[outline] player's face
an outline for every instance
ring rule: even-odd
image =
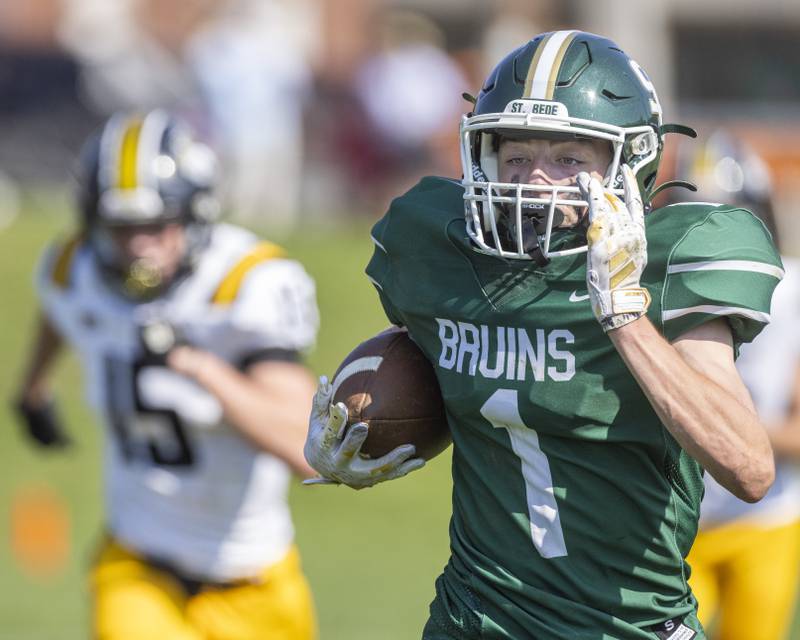
[[[584,171],[602,181],[606,171],[612,159],[612,152],[609,142],[595,139],[569,140],[529,139],[503,139],[500,144],[498,154],[500,182],[509,183],[538,184],[556,186],[575,186],[577,174]],[[560,206],[559,209],[564,215],[562,226],[572,226],[578,221],[580,213],[576,207]]]
[[[137,264],[152,272],[158,273],[162,281],[168,281],[175,275],[187,248],[187,241],[184,227],[178,223],[169,223],[165,224],[138,225],[111,227],[107,230],[118,254],[128,263],[122,266],[128,267]]]

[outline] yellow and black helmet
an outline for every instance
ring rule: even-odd
[[[158,109],[145,113],[119,113],[114,115],[87,141],[82,152],[78,199],[84,236],[93,250],[102,269],[115,280],[130,281],[129,268],[108,239],[107,230],[114,227],[141,225],[156,225],[175,221],[185,226],[188,239],[186,252],[181,261],[182,273],[190,269],[197,255],[208,240],[209,224],[218,218],[220,207],[215,194],[218,172],[216,157],[209,147],[199,141],[185,121],[164,110]],[[154,294],[145,287],[141,297]]]
[[[217,176],[217,163],[213,152],[198,140],[184,121],[166,111],[158,109],[145,114],[123,113],[113,115],[87,143],[82,154],[82,176],[79,202],[86,226],[100,224],[115,225],[148,224],[171,220],[206,222],[218,215],[218,206],[213,194]]]

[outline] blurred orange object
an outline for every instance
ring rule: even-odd
[[[70,521],[68,509],[63,498],[48,484],[32,483],[18,487],[12,497],[10,519],[11,530],[10,541],[13,558],[22,572],[30,578],[38,580],[50,580],[58,577],[65,570],[70,548]]]

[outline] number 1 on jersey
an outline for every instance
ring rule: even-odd
[[[553,558],[567,555],[558,509],[554,494],[549,462],[539,445],[538,435],[535,430],[525,425],[520,415],[517,391],[508,389],[497,389],[481,408],[481,415],[496,428],[502,428],[508,432],[514,453],[519,457],[526,490],[526,497],[532,542],[542,558]]]

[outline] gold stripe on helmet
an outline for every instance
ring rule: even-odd
[[[562,64],[568,48],[576,36],[576,32],[572,32],[563,40],[556,56],[548,78],[545,99],[549,100],[553,100],[558,74]]]
[[[286,252],[279,246],[268,242],[264,242],[259,244],[247,254],[228,272],[219,285],[212,297],[212,304],[226,305],[233,302],[236,298],[243,281],[248,272],[257,265],[267,261],[284,256]]]
[[[565,57],[566,51],[578,33],[573,30],[563,30],[550,33],[539,43],[527,72],[524,93],[524,97],[543,100],[553,100],[558,73]]]
[[[554,33],[546,35],[537,48],[528,69],[524,90],[523,97],[531,97],[532,86],[535,73],[540,61],[545,48],[550,39],[553,37]]]
[[[120,149],[120,165],[118,180],[118,188],[123,189],[132,189],[137,187],[138,179],[138,152],[140,136],[143,124],[142,119],[136,119],[129,124],[122,138]]]

